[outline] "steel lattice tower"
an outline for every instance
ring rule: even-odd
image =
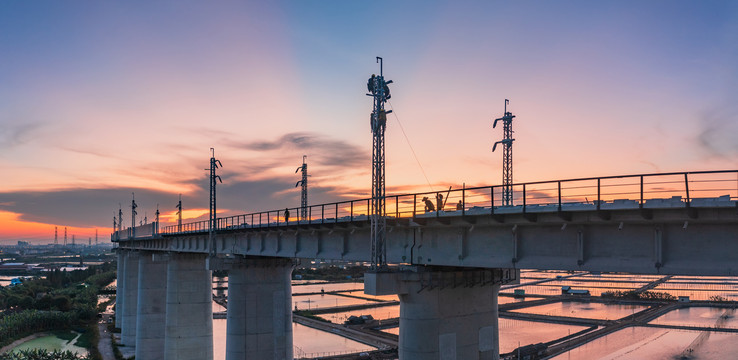
[[[135,224],[135,220],[137,213],[136,209],[137,205],[135,201],[135,195],[136,194],[132,193],[133,198],[132,199],[132,203],[131,207],[132,211],[132,222],[131,233],[131,237],[135,237],[135,229],[136,225]]]
[[[122,222],[123,217],[122,208],[119,202],[118,222],[118,231],[121,232],[122,230]]]
[[[210,172],[210,205],[209,228],[209,243],[211,255],[214,255],[215,249],[213,242],[213,237],[216,227],[217,214],[216,201],[216,188],[217,180],[222,183],[222,179],[216,174],[216,170],[218,167],[222,167],[222,163],[214,157],[214,149],[211,147]]]
[[[182,230],[182,207],[181,194],[179,194],[179,199],[178,203],[176,207],[178,209],[177,213],[178,217],[178,232],[181,232]]]
[[[512,121],[515,116],[511,112],[507,112],[506,107],[510,100],[505,99],[505,107],[504,116],[495,120],[493,124],[493,128],[496,128],[497,121],[502,120],[503,122],[504,139],[493,144],[493,152],[495,151],[497,144],[503,144],[503,183],[502,206],[509,206],[513,205],[513,193],[512,189],[513,177],[513,169],[512,148],[513,138]]]
[[[297,168],[296,173],[301,170],[302,179],[296,183],[296,187],[301,185],[301,198],[300,219],[303,220],[307,219],[308,190],[308,182],[307,180],[308,176],[308,172],[306,160],[307,155],[303,155],[303,162],[301,166]]]
[[[372,249],[372,269],[375,270],[386,265],[386,249],[385,245],[386,237],[385,179],[385,144],[386,114],[391,112],[384,109],[385,102],[390,98],[388,85],[393,81],[385,81],[383,77],[383,59],[377,56],[376,61],[380,64],[380,76],[372,75],[367,84],[370,94],[366,94],[373,97],[373,110],[371,116],[371,129],[373,134],[372,173],[372,199],[370,213]]]
[[[58,229],[55,225],[54,245],[58,245]]]

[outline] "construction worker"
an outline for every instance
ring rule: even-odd
[[[437,207],[440,212],[443,208],[444,207],[443,196],[441,193],[437,193],[436,197]]]
[[[460,199],[456,206],[456,210],[463,210],[463,204],[461,200]]]
[[[284,220],[286,224],[289,222],[289,218],[290,214],[289,210],[286,208],[284,212]]]
[[[434,204],[430,201],[428,197],[423,197],[422,201],[424,202],[425,206],[425,212],[430,212],[435,211],[435,209]]]

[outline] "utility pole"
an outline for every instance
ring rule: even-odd
[[[512,128],[512,121],[515,116],[506,109],[509,100],[505,98],[505,109],[503,117],[495,119],[493,126],[494,129],[498,121],[503,120],[503,130],[504,136],[503,140],[494,143],[492,151],[494,152],[498,144],[503,144],[503,183],[502,206],[513,206],[513,193],[512,189],[513,175],[512,148],[512,144],[514,140],[512,137],[513,133]]]
[[[176,207],[178,209],[177,213],[178,217],[178,232],[181,232],[182,230],[182,205],[181,194],[179,194],[179,201]]]
[[[135,220],[137,213],[136,209],[137,205],[135,201],[135,195],[136,194],[132,193],[133,198],[132,199],[132,203],[131,207],[132,211],[132,218],[131,237],[135,239],[135,229],[136,227]]]
[[[370,212],[372,259],[372,270],[377,270],[386,266],[386,219],[385,196],[385,135],[387,114],[392,111],[385,111],[385,103],[390,97],[388,85],[393,81],[385,81],[383,75],[383,60],[380,56],[375,59],[380,65],[380,76],[373,74],[367,83],[368,95],[373,97],[373,110],[371,114],[371,130],[373,135],[372,170],[372,199]]]
[[[222,179],[216,173],[216,168],[222,167],[222,163],[214,157],[214,148],[210,148],[211,152],[210,167],[210,207],[209,230],[209,247],[211,256],[215,254],[215,247],[213,243],[213,239],[216,226],[217,215],[216,200],[216,179],[222,183]]]
[[[303,155],[303,161],[302,166],[298,167],[295,172],[296,173],[301,170],[302,172],[302,179],[296,183],[295,187],[302,185],[301,186],[301,198],[300,219],[304,221],[307,217],[308,190],[308,180],[307,182],[308,173],[306,159],[307,155]]]

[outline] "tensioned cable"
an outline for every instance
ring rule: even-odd
[[[417,163],[420,168],[423,175],[431,190],[434,191],[432,186],[416,154],[402,125],[392,105],[391,101],[387,100],[389,104],[393,114],[397,121],[409,147]]]

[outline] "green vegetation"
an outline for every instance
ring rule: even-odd
[[[618,290],[614,291],[607,291],[602,293],[600,297],[605,298],[628,299],[635,300],[644,300],[667,301],[674,301],[677,299],[675,296],[665,292],[659,292],[647,291],[640,293],[633,291],[621,291]]]
[[[46,278],[35,278],[26,280],[21,284],[0,289],[0,328],[0,346],[6,345],[16,340],[37,332],[74,329],[82,334],[76,344],[89,349],[92,359],[96,356],[97,331],[96,322],[98,311],[97,301],[100,290],[112,282],[116,278],[115,264],[106,263],[98,266],[92,266],[85,270],[65,272],[57,270],[49,272]],[[71,333],[62,331],[57,334],[60,338],[67,339]],[[28,353],[28,359],[35,359],[36,353]]]
[[[9,352],[4,354],[0,354],[0,360],[92,360],[92,358],[88,356],[80,356],[68,351],[54,351],[50,352],[42,349],[31,349],[29,350],[24,350],[16,352]]]
[[[363,278],[364,273],[368,271],[368,268],[363,266],[352,266],[343,268],[335,266],[330,266],[328,267],[320,267],[315,269],[305,268],[297,268],[293,271],[293,275],[301,275],[303,280],[314,280],[318,279],[320,280],[337,281],[346,280],[355,281]]]

